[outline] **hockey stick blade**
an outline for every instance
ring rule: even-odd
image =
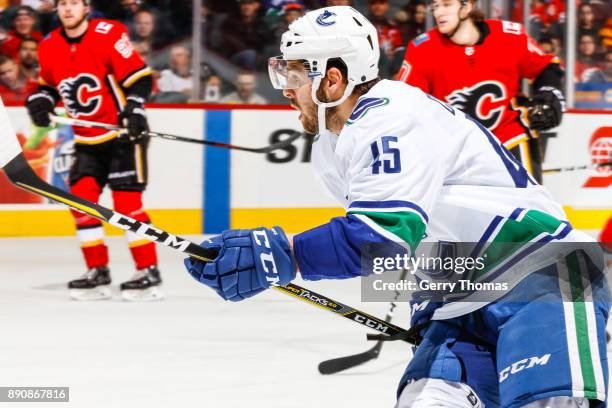
[[[349,356],[332,359],[321,362],[318,366],[319,372],[324,375],[330,375],[361,365],[369,361],[377,358],[380,352],[381,344],[377,344],[369,350],[361,353]]]
[[[367,340],[375,339],[377,342],[373,347],[365,352],[353,355],[331,359],[321,362],[318,367],[321,374],[333,374],[365,363],[376,358],[380,355],[384,342],[390,340],[403,340],[415,345],[419,344],[421,340],[420,335],[420,330],[411,328],[409,330],[394,334],[386,334],[380,333],[376,335],[372,334],[367,334]],[[392,302],[390,302],[390,307],[385,317],[385,322],[389,324],[393,316],[401,292],[396,290]],[[399,281],[404,280],[409,270],[405,269],[400,273]]]
[[[254,148],[234,145],[226,143],[207,140],[196,139],[175,135],[151,131],[145,132],[150,136],[168,140],[192,143],[235,150],[266,154],[276,150],[282,149],[292,144],[297,139],[302,136],[302,133],[296,131],[285,140],[260,148]],[[121,127],[117,125],[108,124],[52,115],[51,116],[52,121],[57,124],[95,128],[117,131],[123,133],[127,133],[127,129]]]

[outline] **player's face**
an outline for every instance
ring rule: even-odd
[[[317,106],[314,102],[311,95],[312,84],[310,82],[300,87],[292,89],[285,89],[282,94],[287,98],[288,98],[291,105],[293,107],[300,112],[299,119],[305,131],[312,134],[318,133],[318,127]]]
[[[312,81],[306,68],[303,62],[295,60],[289,61],[282,59],[282,57],[274,57],[269,59],[269,71],[270,79],[275,89],[282,89],[285,97],[289,99],[290,105],[300,112],[299,119],[307,132],[315,134],[318,128],[317,113],[317,107],[312,98],[311,92],[312,86]]]
[[[64,28],[69,29],[73,29],[79,26],[86,18],[90,10],[88,6],[86,6],[83,0],[59,0],[57,7],[58,16]]]
[[[431,3],[431,10],[438,29],[443,35],[447,35],[452,34],[460,23],[460,13],[464,12],[464,8],[459,0],[433,0]]]

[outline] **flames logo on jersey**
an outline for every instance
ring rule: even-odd
[[[504,113],[506,101],[506,91],[504,85],[497,81],[484,81],[476,84],[469,88],[465,88],[455,91],[446,97],[446,99],[450,105],[470,115],[476,119],[484,126],[490,130],[495,129],[499,123]]]
[[[76,118],[80,116],[89,116],[97,112],[101,105],[102,96],[97,92],[101,90],[101,85],[96,77],[90,74],[82,73],[75,77],[68,78],[60,82],[58,89],[62,97],[66,109],[71,116]]]

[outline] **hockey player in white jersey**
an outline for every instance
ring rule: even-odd
[[[496,242],[512,243],[511,249],[497,254],[497,261],[477,277],[479,282],[505,282],[509,289],[498,299],[479,299],[476,292],[469,301],[432,302],[413,316],[412,324],[423,324],[422,339],[399,385],[397,408],[550,407],[605,406],[607,377],[605,327],[610,306],[607,283],[601,271],[598,249],[582,244],[562,248],[584,248],[552,254],[553,243],[588,243],[593,240],[573,228],[545,188],[537,184],[496,138],[469,116],[404,83],[378,78],[379,47],[375,28],[352,7],[331,7],[310,12],[292,24],[281,39],[281,56],[269,60],[270,79],[300,113],[300,119],[306,131],[318,134],[312,153],[313,167],[324,188],[345,207],[347,215],[295,236],[291,245],[281,229],[228,230],[201,245],[220,251],[214,262],[205,264],[188,258],[185,263],[191,275],[227,300],[241,301],[272,286],[290,283],[298,271],[305,280],[353,278],[373,272],[362,267],[362,249],[369,244],[406,244],[414,253],[425,235],[429,241],[474,242],[481,252]]]

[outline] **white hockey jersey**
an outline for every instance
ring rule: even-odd
[[[486,252],[489,242],[511,242],[517,244],[480,275],[475,277],[477,281],[496,282],[502,279],[512,287],[528,274],[552,261],[544,243],[564,241],[591,242],[591,238],[570,226],[563,211],[545,188],[537,184],[491,133],[465,114],[402,82],[382,80],[360,99],[339,135],[323,131],[313,146],[312,160],[315,172],[326,190],[346,208],[348,215],[367,225],[368,229],[345,228],[344,236],[361,231],[368,236],[373,231],[388,240],[407,242],[414,250],[425,235],[428,241],[478,243],[480,253]],[[476,293],[471,302],[450,302],[436,312],[434,319],[450,318],[470,312],[482,306]],[[309,270],[304,238],[296,236],[296,249],[302,270]],[[312,279],[324,278],[315,274]],[[335,249],[336,256],[343,251]],[[337,228],[331,227],[332,235]]]

